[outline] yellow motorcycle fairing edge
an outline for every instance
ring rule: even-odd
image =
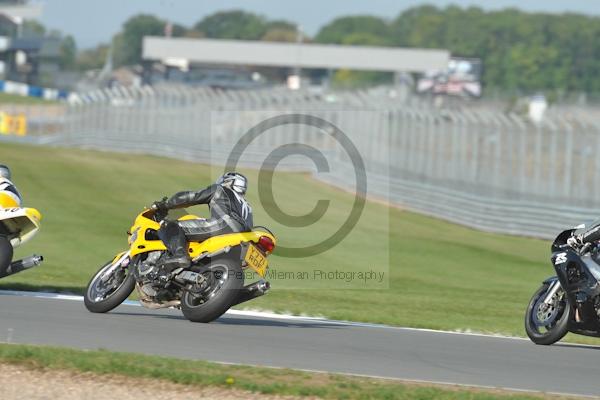
[[[42,219],[42,215],[37,209],[33,208],[25,208],[25,211],[28,216],[35,223],[38,228],[40,223]]]
[[[38,210],[33,208],[7,208],[7,209],[0,207],[0,211],[4,214],[0,218],[0,225],[4,220],[4,228],[8,230],[10,234],[11,245],[15,248],[30,240],[37,232],[40,228],[40,223],[42,216]]]

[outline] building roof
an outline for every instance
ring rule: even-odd
[[[43,4],[5,4],[0,4],[0,14],[2,14],[12,18],[31,19],[35,19],[41,17],[43,9]]]

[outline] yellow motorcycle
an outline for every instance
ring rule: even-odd
[[[32,268],[38,265],[43,261],[43,257],[38,255],[33,255],[24,259],[15,261],[12,260],[14,249],[31,239],[40,229],[41,214],[37,209],[14,207],[4,208],[0,198],[0,278],[15,274],[26,269]]]
[[[274,251],[276,240],[274,234],[264,227],[255,227],[252,231],[215,236],[201,242],[188,242],[188,249],[192,262],[189,268],[178,268],[172,271],[162,268],[162,261],[168,250],[159,238],[158,232],[162,218],[155,209],[145,209],[136,219],[128,234],[129,250],[118,254],[95,274],[88,285],[84,297],[85,305],[90,312],[105,313],[120,305],[135,289],[142,305],[151,309],[173,307],[180,308],[186,318],[194,322],[211,322],[226,312],[230,307],[263,295],[269,290],[270,284],[265,279],[268,263],[267,257]],[[185,214],[173,217],[173,210],[168,218],[180,220],[197,219],[197,216]],[[245,278],[256,278],[255,282],[244,286]]]

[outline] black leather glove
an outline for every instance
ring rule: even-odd
[[[579,235],[574,235],[567,239],[567,244],[571,247],[575,249],[576,249],[582,246],[583,244],[583,235],[581,234]]]
[[[161,220],[162,219],[168,214],[169,209],[167,205],[167,197],[164,197],[162,200],[156,201],[152,203],[151,209],[155,210],[158,217],[159,216]]]

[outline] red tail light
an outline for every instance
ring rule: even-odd
[[[275,244],[271,238],[266,236],[261,236],[259,239],[258,244],[265,252],[270,253],[272,252],[275,247]]]

